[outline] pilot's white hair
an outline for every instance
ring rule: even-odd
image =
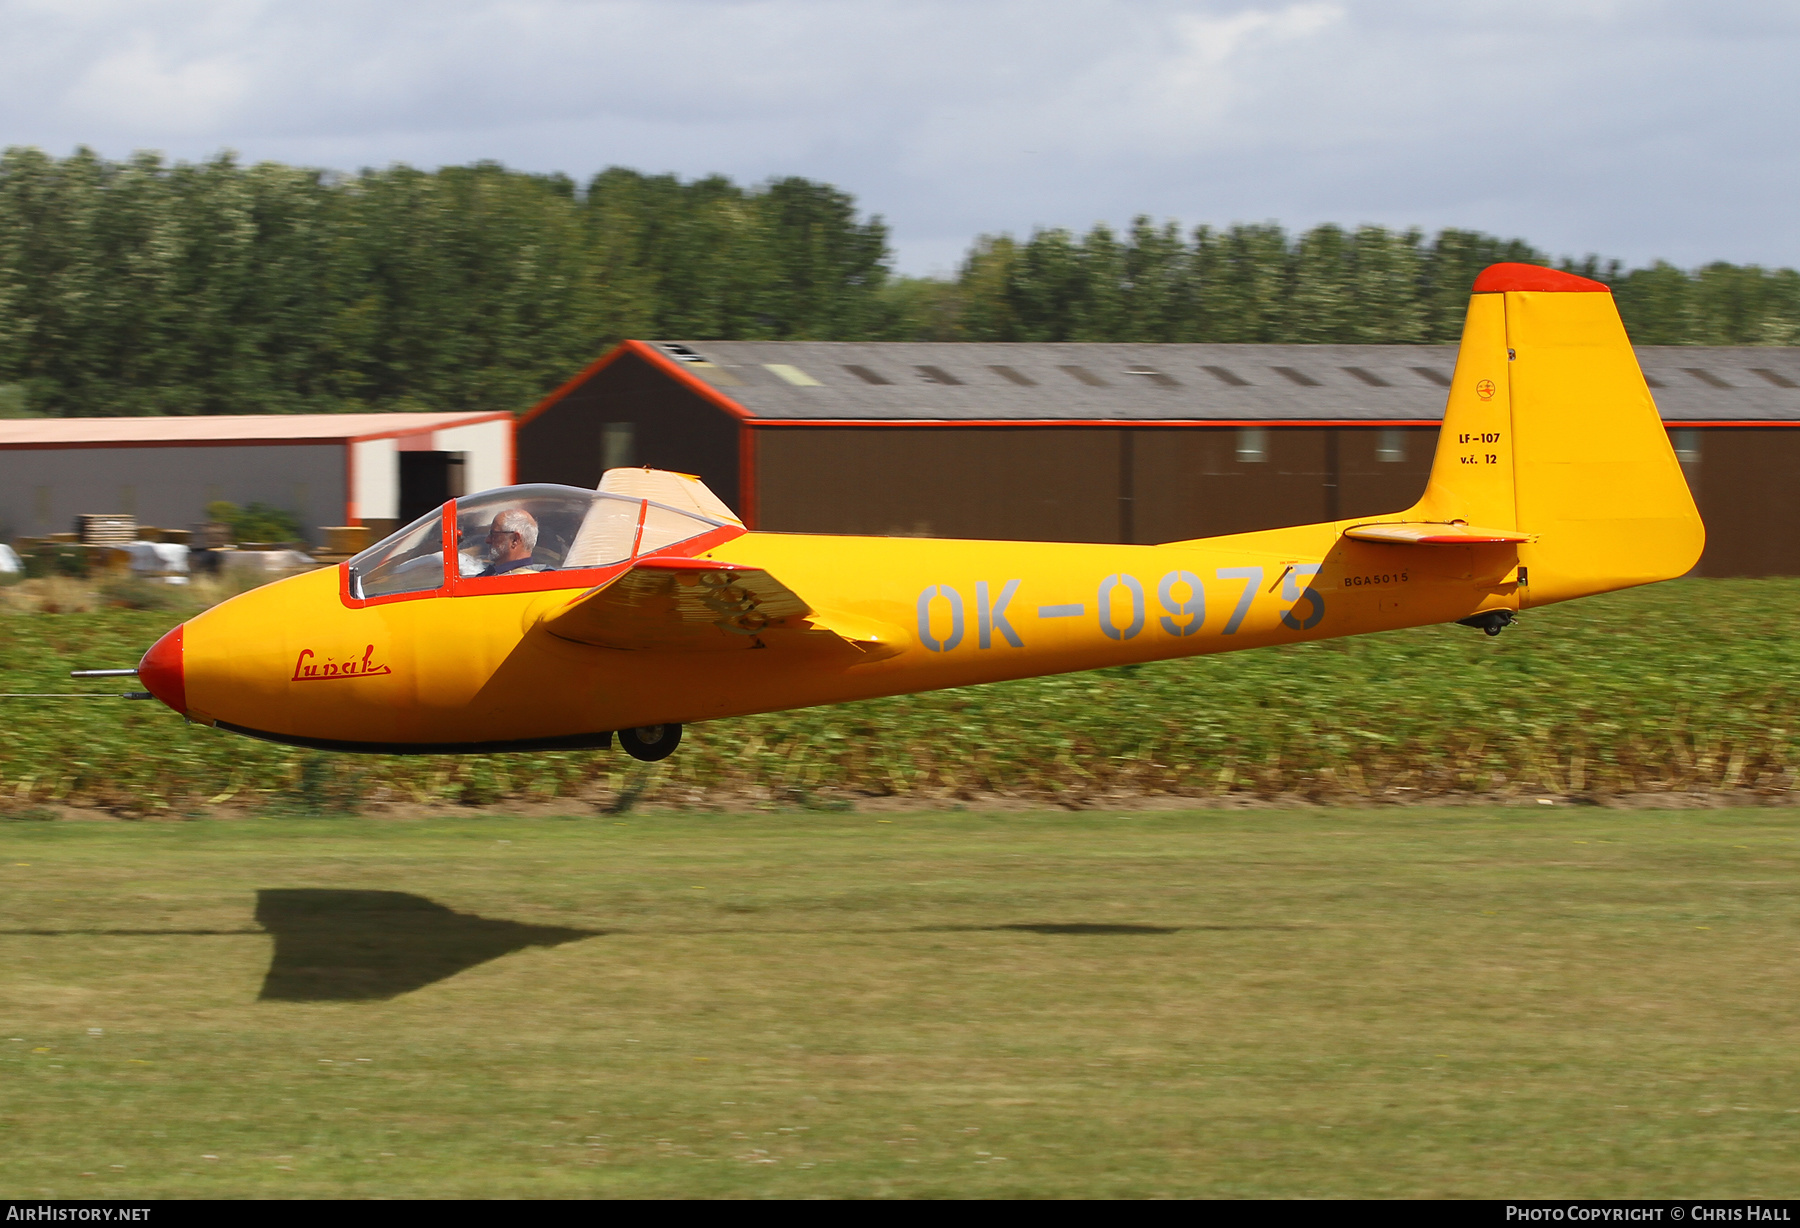
[[[524,546],[528,550],[535,549],[539,535],[538,525],[534,517],[527,511],[517,508],[502,510],[494,519],[493,527],[501,532],[518,533]]]

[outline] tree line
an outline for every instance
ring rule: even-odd
[[[565,176],[525,174],[489,162],[428,172],[401,166],[346,175],[222,156],[201,164],[168,163],[152,153],[114,162],[83,149],[64,159],[17,147],[0,155],[0,414],[92,415],[524,408],[624,336],[711,339],[1321,342],[1447,342],[1456,340],[1472,277],[1494,260],[1550,261],[1530,244],[1457,229],[1437,233],[1323,225],[1293,236],[1274,224],[1183,229],[1139,218],[1123,235],[1107,228],[980,237],[953,278],[894,277],[886,226],[837,187],[795,177],[746,188],[718,175],[690,181],[613,167],[581,186]],[[1689,272],[1664,264],[1631,270],[1590,259],[1561,266],[1611,283],[1634,339],[1645,344],[1800,344],[1800,273],[1718,263]]]
[[[1189,233],[1139,217],[1124,236],[1099,225],[1080,238],[1064,230],[1041,230],[1023,242],[1006,235],[979,238],[955,280],[900,279],[883,289],[891,308],[886,337],[925,340],[1360,343],[1455,343],[1459,336],[1472,282],[1481,269],[1498,261],[1553,264],[1548,256],[1525,241],[1448,228],[1429,238],[1416,230],[1321,225],[1292,237],[1276,224],[1199,227]],[[1689,273],[1663,262],[1639,270],[1593,258],[1555,262],[1560,268],[1608,283],[1635,343],[1655,345],[1800,345],[1800,272],[1715,263]]]
[[[527,406],[622,336],[860,338],[878,327],[876,293],[887,277],[888,235],[879,219],[861,220],[847,193],[796,177],[746,190],[718,176],[689,182],[613,168],[580,189],[564,176],[520,174],[490,163],[425,172],[402,166],[345,176],[269,163],[244,167],[231,158],[170,166],[151,153],[114,163],[85,150],[59,161],[30,148],[0,154],[0,376],[17,411],[70,415],[319,412],[370,409],[464,410]]]

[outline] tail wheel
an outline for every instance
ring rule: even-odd
[[[682,736],[682,726],[678,724],[665,724],[631,728],[618,731],[617,736],[622,748],[635,759],[648,762],[661,760],[672,754],[679,744]]]
[[[1516,617],[1511,610],[1502,609],[1487,612],[1463,619],[1457,620],[1458,624],[1483,630],[1488,637],[1498,636],[1505,627],[1516,624]]]

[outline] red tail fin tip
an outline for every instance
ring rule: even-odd
[[[1472,288],[1473,293],[1495,293],[1511,291],[1586,292],[1610,293],[1610,288],[1603,283],[1547,267],[1521,263],[1499,263],[1488,267],[1477,276]]]

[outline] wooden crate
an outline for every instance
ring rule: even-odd
[[[114,546],[127,544],[137,538],[137,523],[134,515],[121,513],[105,514],[83,514],[77,517],[81,544],[92,546]]]

